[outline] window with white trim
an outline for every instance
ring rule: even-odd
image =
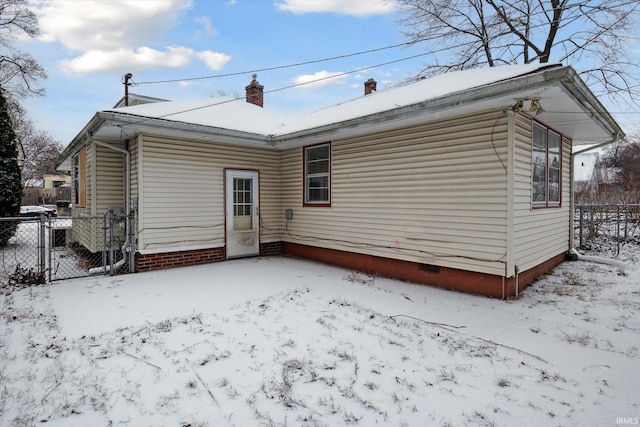
[[[331,145],[330,143],[304,147],[304,205],[325,206],[330,205],[331,161],[330,157]]]
[[[552,207],[560,205],[561,187],[562,139],[560,134],[536,122],[533,123],[532,158],[532,203],[533,207]]]

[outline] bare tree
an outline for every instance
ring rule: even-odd
[[[640,82],[640,64],[629,56],[630,49],[624,49],[637,39],[636,28],[640,3],[636,0],[508,0],[398,0],[405,13],[401,22],[406,28],[405,35],[415,42],[438,43],[438,49],[434,51],[434,61],[423,70],[420,74],[434,74],[483,66],[552,61],[572,65],[597,94],[610,94],[612,100],[631,99],[638,103],[637,95]]]
[[[63,146],[51,136],[48,132],[35,129],[33,123],[27,116],[23,108],[14,100],[10,99],[8,102],[8,108],[16,139],[16,143],[18,150],[18,155],[21,161],[21,174],[23,188],[27,182],[43,178],[41,176],[51,173],[57,173],[55,170],[55,163],[60,154]]]
[[[44,95],[44,88],[37,88],[37,82],[47,77],[45,69],[34,59],[28,53],[17,50],[12,46],[12,42],[22,36],[34,37],[40,34],[37,17],[26,5],[26,0],[0,0],[0,86],[8,97],[22,97],[30,95]]]
[[[628,203],[640,203],[640,135],[634,135],[626,138],[610,146],[605,153],[602,160],[603,165],[610,170],[610,174],[621,193],[632,196],[633,200],[624,200]]]

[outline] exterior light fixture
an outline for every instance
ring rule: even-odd
[[[537,115],[543,112],[544,111],[542,107],[539,99],[532,99],[531,102],[530,106],[529,111],[534,113]]]

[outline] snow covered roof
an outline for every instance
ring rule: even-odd
[[[574,145],[603,144],[625,135],[619,126],[571,67],[554,64],[527,64],[468,70],[444,74],[398,87],[382,90],[324,108],[302,113],[284,113],[250,104],[243,99],[224,97],[185,101],[156,102],[106,110],[97,113],[62,153],[58,166],[62,170],[68,170],[70,155],[89,137],[98,140],[120,143],[123,129],[130,136],[139,132],[151,132],[177,138],[211,138],[236,144],[268,145],[282,147],[384,131],[406,126],[486,111],[511,109],[517,100],[538,99],[543,106],[536,118],[571,139]]]
[[[30,178],[25,181],[24,186],[26,188],[43,188],[44,186],[44,180],[40,178]]]
[[[537,71],[542,68],[556,67],[559,65],[539,64],[528,64],[469,70],[444,74],[402,86],[384,90],[314,111],[288,114],[269,110],[245,102],[243,98],[224,97],[185,101],[160,102],[113,109],[106,111],[142,117],[163,119],[213,127],[230,129],[267,136],[279,136],[364,117],[466,91]]]
[[[163,119],[218,128],[223,128],[263,135],[273,134],[278,126],[282,126],[287,116],[246,102],[242,99],[227,97],[211,97],[203,99],[182,101],[158,102],[114,109],[106,111],[139,117],[143,124],[145,118]]]

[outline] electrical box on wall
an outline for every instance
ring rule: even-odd
[[[286,209],[285,212],[285,219],[288,220],[292,220],[293,216],[293,210],[291,209]]]

